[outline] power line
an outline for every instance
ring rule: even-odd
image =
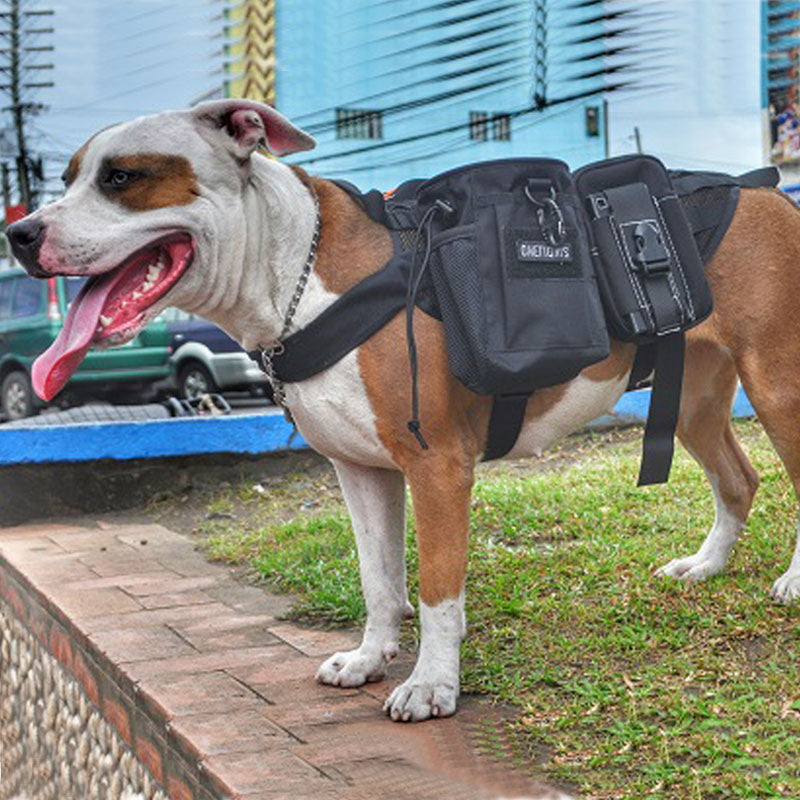
[[[18,0],[6,0],[3,6],[9,10],[0,12],[0,19],[6,27],[0,28],[0,38],[6,46],[0,49],[0,56],[6,56],[6,62],[0,66],[0,72],[8,83],[0,84],[0,89],[10,98],[10,106],[7,110],[11,112],[17,147],[16,165],[20,199],[29,212],[34,206],[37,199],[32,184],[43,180],[43,168],[41,154],[36,160],[29,156],[25,128],[27,118],[42,111],[45,106],[28,100],[38,89],[52,87],[54,82],[41,79],[42,74],[54,68],[52,63],[34,63],[34,58],[25,59],[24,52],[42,53],[53,49],[48,45],[30,45],[31,38],[53,33],[53,27],[42,27],[42,19],[54,15],[53,9],[39,9],[25,10],[28,6]]]

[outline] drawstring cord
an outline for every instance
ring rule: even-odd
[[[408,429],[416,438],[422,449],[428,450],[429,446],[422,434],[419,416],[418,361],[413,325],[413,318],[417,295],[430,260],[431,250],[431,229],[435,214],[440,211],[452,214],[453,208],[443,200],[437,200],[424,214],[417,228],[406,294],[406,331],[412,387],[412,407],[411,418],[407,424]],[[418,244],[424,228],[425,230],[425,252],[418,272],[416,271]]]

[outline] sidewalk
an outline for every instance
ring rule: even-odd
[[[391,688],[409,673],[414,659],[405,653],[390,667],[388,680],[358,689],[340,689],[316,684],[313,674],[325,655],[357,645],[357,633],[303,628],[279,619],[288,606],[286,599],[237,582],[226,567],[207,563],[189,539],[158,525],[122,525],[99,521],[94,523],[37,525],[0,529],[0,596],[13,613],[80,683],[86,695],[173,800],[210,800],[227,796],[258,800],[366,800],[388,796],[402,800],[465,800],[519,796],[552,800],[560,796],[521,772],[512,772],[484,754],[483,739],[503,751],[502,714],[476,698],[462,698],[458,715],[416,725],[391,723],[380,709]]]

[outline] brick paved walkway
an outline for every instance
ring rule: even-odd
[[[77,525],[38,525],[0,529],[0,594],[82,684],[86,692],[174,800],[207,800],[228,795],[253,800],[353,800],[389,796],[403,800],[466,800],[503,796],[547,798],[560,797],[524,775],[507,772],[477,751],[477,739],[500,729],[500,713],[475,699],[463,698],[457,717],[414,725],[391,723],[380,710],[391,687],[407,675],[414,660],[406,653],[390,669],[388,680],[356,690],[318,686],[313,675],[323,656],[357,644],[355,632],[310,630],[280,620],[288,601],[235,581],[227,568],[206,562],[187,538],[158,525],[119,525],[99,521]]]

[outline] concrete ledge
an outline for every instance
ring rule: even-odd
[[[92,461],[25,463],[0,466],[0,526],[16,525],[31,520],[90,513],[98,513],[144,507],[155,498],[166,493],[182,494],[227,482],[251,479],[256,483],[266,476],[306,471],[323,458],[307,448],[303,451],[282,451],[257,455],[245,453],[202,453],[194,455],[126,460],[101,459]]]
[[[0,429],[0,465],[93,461],[103,459],[122,461],[137,459],[155,459],[202,454],[229,453],[255,455],[281,451],[306,449],[308,445],[286,420],[279,409],[268,409],[264,413],[240,416],[155,420],[143,422],[118,422]],[[648,389],[625,393],[611,414],[602,417],[589,427],[601,428],[645,422],[651,393]],[[744,392],[740,387],[733,408],[734,417],[753,417],[755,413]]]
[[[251,454],[306,448],[307,444],[286,420],[279,409],[269,409],[262,414],[231,416],[184,418],[121,423],[117,422],[0,429],[0,464],[71,462],[105,459],[124,460],[227,452]]]

